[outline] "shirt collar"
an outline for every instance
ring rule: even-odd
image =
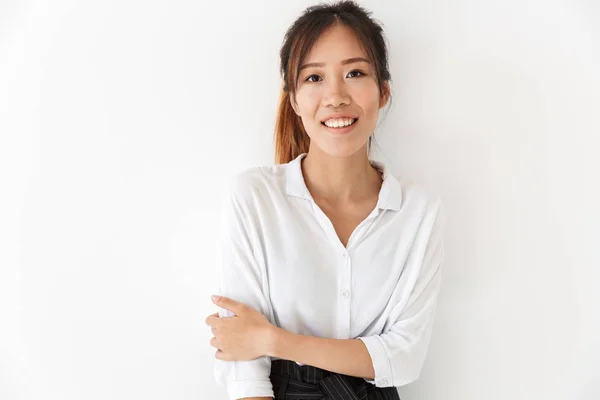
[[[383,173],[383,180],[378,199],[377,208],[382,209],[387,209],[399,211],[402,203],[402,188],[398,180],[394,176],[387,165],[381,162],[370,160],[371,164]],[[288,195],[298,197],[309,200],[313,200],[305,183],[301,167],[301,160],[306,157],[307,153],[302,153],[287,164],[285,173],[286,177],[286,190]]]

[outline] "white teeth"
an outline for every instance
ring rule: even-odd
[[[337,119],[330,119],[324,122],[325,125],[329,127],[335,128],[348,126],[354,123],[355,120],[351,118],[341,118]]]

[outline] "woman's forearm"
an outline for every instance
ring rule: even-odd
[[[290,360],[317,367],[325,370],[342,374],[371,379],[375,377],[371,358],[364,343],[357,339],[333,339],[294,334],[277,327],[271,333],[270,347],[268,356]],[[272,400],[272,397],[250,397],[237,400]]]
[[[333,372],[362,378],[373,379],[375,374],[370,354],[362,341],[358,339],[333,339],[295,334],[277,327],[275,327],[269,356],[290,360],[309,365]]]

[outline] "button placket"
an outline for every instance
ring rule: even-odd
[[[348,250],[345,250],[342,255],[345,260],[346,268],[347,266],[346,271],[343,272],[345,277],[348,279],[345,283],[344,289],[342,290],[341,294],[344,299],[349,299],[351,294],[349,287],[350,287],[351,281],[351,272],[348,270],[350,265],[350,259]]]
[[[338,263],[340,270],[339,291],[341,311],[339,318],[340,326],[339,324],[338,337],[341,339],[348,339],[350,334],[351,302],[351,288],[352,276],[350,267],[351,263],[350,251],[344,247],[338,256],[339,263]]]

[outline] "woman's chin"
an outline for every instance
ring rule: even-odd
[[[316,145],[319,147],[319,151],[325,153],[330,156],[335,157],[345,158],[353,155],[362,150],[366,149],[367,141],[361,142],[346,140],[337,140],[333,141],[333,144],[330,140],[326,145]]]

